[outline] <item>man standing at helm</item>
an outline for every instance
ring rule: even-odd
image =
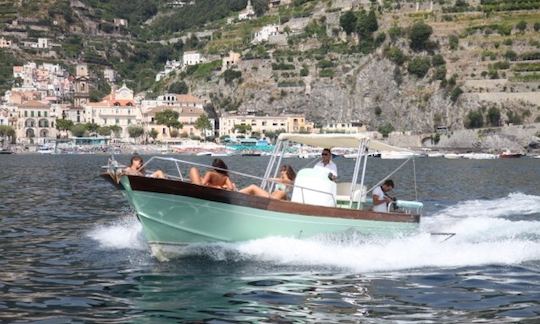
[[[325,148],[322,152],[321,157],[321,161],[320,161],[313,167],[316,168],[323,168],[328,170],[329,172],[329,176],[330,180],[335,181],[338,175],[337,168],[335,164],[331,159],[331,152],[329,148]]]

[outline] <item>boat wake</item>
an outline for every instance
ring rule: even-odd
[[[142,234],[142,227],[141,225],[133,214],[129,214],[121,217],[111,224],[98,226],[87,234],[87,236],[98,242],[100,247],[104,249],[124,249],[147,250],[148,246],[146,243]]]
[[[492,200],[475,200],[465,201],[446,208],[433,215],[424,217],[419,231],[416,235],[387,239],[367,238],[352,232],[329,236],[324,236],[308,239],[298,239],[279,237],[273,237],[245,242],[195,245],[182,249],[182,256],[201,256],[215,261],[248,262],[254,261],[293,266],[309,266],[341,268],[359,272],[387,271],[431,267],[452,267],[475,266],[490,264],[515,265],[523,262],[540,260],[540,196],[527,195],[520,193],[512,193],[505,197]],[[112,225],[95,229],[90,235],[104,248],[123,249],[147,249],[141,234],[141,228],[132,215]],[[457,234],[447,240],[445,236],[433,236],[432,232],[449,232]]]

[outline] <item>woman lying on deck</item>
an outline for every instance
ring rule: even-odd
[[[271,193],[271,194],[258,186],[253,184],[247,187],[240,190],[239,192],[247,194],[252,195],[269,198],[285,200],[287,199],[287,195],[292,187],[291,186],[294,182],[296,174],[292,167],[288,165],[284,165],[280,167],[279,178],[271,178],[271,180],[278,183],[275,186],[275,191]]]
[[[217,169],[212,170],[208,170],[202,179],[201,178],[199,170],[193,166],[190,170],[190,179],[193,184],[209,186],[211,187],[229,190],[236,190],[236,186],[229,178],[227,170],[228,168],[224,161],[216,158],[212,161],[212,166]]]

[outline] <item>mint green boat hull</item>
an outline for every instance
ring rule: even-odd
[[[327,217],[323,215],[304,215],[287,212],[256,208],[224,202],[214,201],[181,195],[141,190],[132,190],[131,185],[127,177],[123,177],[121,182],[125,190],[125,194],[129,202],[135,210],[142,224],[144,234],[151,246],[169,246],[208,242],[234,242],[250,240],[273,236],[280,236],[298,238],[304,238],[327,233],[332,233],[353,230],[363,235],[380,236],[393,236],[410,233],[417,229],[418,222],[408,221],[387,221],[332,217]],[[324,210],[324,208],[310,207],[316,210]],[[242,194],[226,192],[231,195],[242,195]],[[153,190],[160,190],[157,185]],[[143,179],[139,181],[149,181]]]

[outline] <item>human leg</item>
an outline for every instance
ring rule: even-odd
[[[189,172],[191,181],[194,184],[202,185],[202,182],[199,170],[197,168],[193,167],[192,167]]]
[[[266,198],[270,197],[270,194],[266,191],[259,187],[259,186],[253,184],[249,186],[240,190],[239,191],[239,192],[244,193],[250,195],[258,196],[262,197],[266,197]]]

